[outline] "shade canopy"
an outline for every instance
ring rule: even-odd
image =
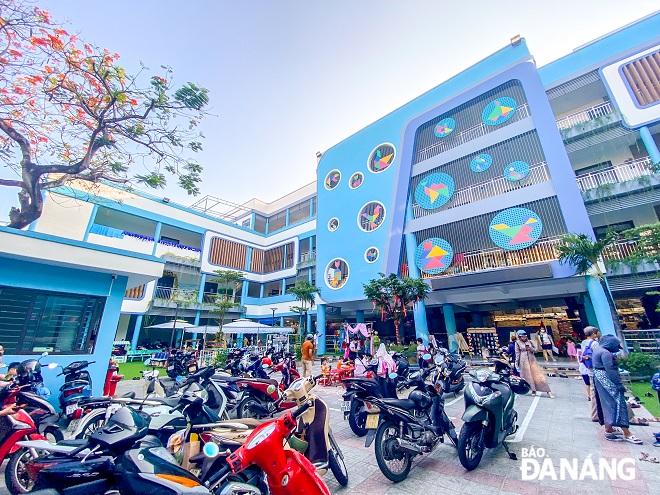
[[[285,333],[291,333],[292,329],[289,327],[271,326],[252,321],[248,319],[239,319],[230,323],[223,325],[222,330],[223,334],[265,334],[276,333],[280,334]]]
[[[194,326],[193,324],[188,322],[185,320],[180,320],[171,320],[167,322],[155,325],[148,326],[144,328],[151,328],[172,329],[172,328],[181,329],[188,328]]]

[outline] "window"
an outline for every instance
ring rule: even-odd
[[[309,253],[310,255],[310,238],[304,238],[306,239],[301,239],[299,242],[299,251],[300,261],[308,261],[310,258]]]
[[[247,250],[247,246],[225,239],[218,237],[214,237],[211,241],[209,260],[211,264],[222,266],[239,270],[244,270],[246,265]]]
[[[310,200],[306,200],[289,208],[289,223],[294,224],[310,217]]]
[[[243,220],[241,226],[242,224],[242,227],[250,228],[251,220],[252,219],[245,219],[247,220]]]
[[[286,294],[289,290],[290,289],[294,287],[296,282],[296,278],[294,277],[292,278],[285,279],[285,292]]]
[[[103,310],[105,298],[88,296],[51,293],[8,287],[0,287],[0,327],[3,331],[2,342],[7,353],[26,354],[39,353],[46,351],[53,353],[79,354],[92,352]]]
[[[248,297],[256,298],[260,298],[261,284],[254,282],[249,282],[248,285],[248,289],[247,293]]]
[[[603,238],[610,232],[619,233],[629,229],[635,228],[633,221],[626,221],[613,224],[598,227],[594,227],[594,233],[598,241]]]
[[[644,107],[660,102],[660,51],[657,51],[622,66],[622,70],[625,78],[632,90],[635,100],[639,106]]]
[[[261,215],[255,214],[254,221],[253,230],[254,230],[261,233],[265,233],[266,231],[266,217],[265,217]]]
[[[282,280],[278,280],[274,281],[268,282],[264,284],[264,297],[271,297],[278,296],[282,294]]]
[[[286,226],[286,210],[271,216],[268,220],[268,229],[269,233],[274,232],[283,228]]]

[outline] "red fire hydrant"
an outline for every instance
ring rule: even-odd
[[[116,361],[110,360],[108,368],[104,385],[103,395],[108,396],[114,396],[116,392],[117,383],[122,380],[125,376],[117,374],[119,368]]]

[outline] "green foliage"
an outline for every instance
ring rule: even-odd
[[[227,359],[227,354],[223,352],[217,352],[215,356],[215,358],[212,364],[215,367],[223,366],[226,363]]]
[[[630,267],[635,271],[637,266],[642,263],[660,263],[660,222],[631,229],[621,232],[621,237],[635,242],[634,250],[620,261]]]
[[[153,171],[149,173],[142,175],[136,175],[135,178],[138,183],[142,183],[152,188],[156,189],[160,189],[164,188],[167,182],[164,174],[157,172]]]
[[[303,320],[302,316],[307,314],[309,310],[314,308],[316,294],[320,294],[320,288],[305,280],[300,280],[286,292],[294,295],[299,304],[295,306],[290,307],[290,310],[299,314],[300,316],[300,322],[299,329],[301,333],[305,330],[306,318]]]
[[[604,238],[594,241],[585,234],[567,234],[561,238],[561,243],[557,248],[560,254],[559,260],[560,264],[568,264],[574,267],[579,275],[585,275],[594,267],[596,271],[595,275],[602,278],[602,274],[598,268],[598,262],[601,258],[604,251],[616,241],[617,235],[613,233],[608,233]]]
[[[213,307],[210,311],[219,315],[217,319],[219,327],[219,331],[216,335],[216,341],[221,341],[223,337],[222,329],[226,312],[230,309],[239,305],[234,300],[233,296],[238,287],[239,282],[244,279],[244,273],[232,270],[215,270],[216,277],[209,279],[209,281],[218,284],[218,293],[211,296],[212,300],[206,303]]]
[[[658,368],[658,362],[653,356],[647,353],[633,351],[627,357],[618,359],[620,367],[625,369],[630,372],[631,375],[636,376],[650,376],[657,372]]]

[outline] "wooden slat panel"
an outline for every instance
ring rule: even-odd
[[[250,271],[256,273],[263,273],[264,257],[264,252],[263,250],[252,248],[252,256],[251,260]]]
[[[142,298],[144,293],[145,287],[144,285],[140,285],[142,286],[135,287],[126,291],[124,297],[128,299],[140,299]]]
[[[244,270],[247,256],[247,246],[231,241],[217,237],[214,237],[211,242],[211,246],[209,260],[212,264],[240,270]]]
[[[660,101],[660,52],[657,52],[627,64],[622,67],[623,74],[632,89],[638,104],[644,106],[652,104]]]

